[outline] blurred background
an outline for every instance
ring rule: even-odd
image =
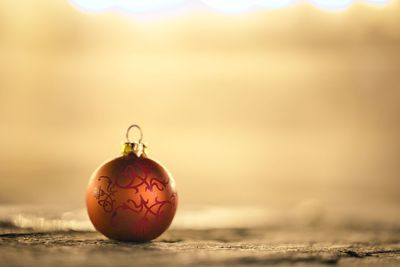
[[[192,226],[218,222],[225,225],[258,221],[262,224],[275,218],[290,215],[314,222],[346,218],[350,220],[396,223],[400,220],[400,14],[400,1],[316,1],[293,3],[289,1],[266,1],[269,6],[251,5],[246,1],[190,1],[167,1],[169,6],[158,7],[163,1],[147,1],[146,6],[107,6],[107,1],[63,0],[8,0],[0,2],[0,203],[4,216],[16,207],[29,205],[28,210],[45,206],[60,207],[57,211],[84,210],[84,195],[90,175],[105,160],[118,156],[127,126],[136,122],[142,127],[151,157],[163,163],[175,177],[180,198],[180,207],[175,224]]]

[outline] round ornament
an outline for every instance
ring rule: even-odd
[[[149,241],[159,236],[168,228],[172,221],[176,211],[178,199],[174,180],[169,172],[160,164],[147,157],[147,147],[142,142],[142,131],[138,125],[131,125],[128,129],[126,135],[127,141],[124,145],[122,155],[103,164],[92,174],[86,193],[86,204],[89,217],[97,231],[111,239],[122,241],[144,242]],[[136,142],[130,142],[129,137],[129,131],[133,128],[140,130],[140,139]]]

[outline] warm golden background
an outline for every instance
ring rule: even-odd
[[[67,205],[76,208],[83,207],[84,192],[91,173],[104,160],[117,156],[127,127],[132,123],[140,123],[152,157],[164,163],[176,178],[183,211],[198,206],[253,208],[269,211],[315,212],[333,217],[344,212],[359,218],[378,220],[384,217],[394,221],[399,219],[400,187],[400,4],[397,0],[378,8],[359,3],[343,11],[323,11],[304,3],[276,10],[258,10],[246,13],[228,14],[203,7],[141,15],[114,12],[94,13],[83,12],[66,0],[7,0],[0,3],[0,204]]]

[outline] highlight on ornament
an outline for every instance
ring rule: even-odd
[[[122,241],[145,242],[157,238],[170,226],[176,212],[178,200],[174,179],[168,171],[160,164],[148,157],[147,147],[142,141],[143,136],[141,128],[134,123],[126,131],[126,141],[123,146],[122,155],[103,164],[95,170],[89,182],[86,194],[86,204],[89,217],[97,231],[109,238]],[[137,142],[132,142],[129,136],[132,129],[139,130],[140,136]]]

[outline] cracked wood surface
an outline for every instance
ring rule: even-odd
[[[362,229],[356,229],[352,227],[330,228],[294,227],[287,229],[274,228],[264,229],[248,229],[244,228],[236,229],[190,230],[176,229],[170,230],[155,241],[141,244],[116,242],[107,239],[95,232],[51,232],[41,233],[9,229],[0,231],[0,266],[157,266],[263,266],[268,265],[325,266],[329,265],[348,266],[400,266],[400,228],[382,229],[381,227]]]

